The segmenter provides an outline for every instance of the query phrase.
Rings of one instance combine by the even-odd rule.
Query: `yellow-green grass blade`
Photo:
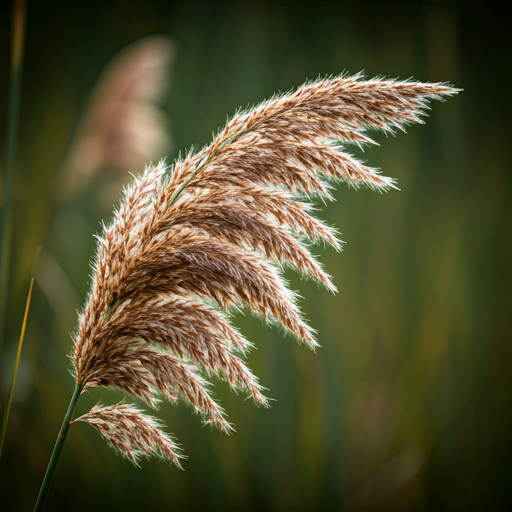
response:
[[[3,417],[0,435],[0,456],[1,456],[3,444],[5,436],[8,419],[12,400],[15,383],[20,360],[21,351],[25,332],[28,314],[31,298],[34,280],[34,278],[32,277],[28,294],[22,328],[18,347],[13,376],[11,383],[9,392]]]

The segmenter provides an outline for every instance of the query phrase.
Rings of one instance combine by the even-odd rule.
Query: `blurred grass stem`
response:
[[[34,278],[32,277],[27,300],[25,312],[18,348],[13,375],[4,412],[0,434],[0,458],[2,451],[3,444],[5,437],[6,429],[12,400],[15,383],[20,360],[21,351],[24,337],[28,314],[33,286]]]
[[[34,508],[34,512],[38,512],[42,511],[44,506],[53,477],[59,458],[61,452],[70,426],[70,422],[83,386],[77,384],[73,394],[54,447],[39,494]]]
[[[8,275],[10,260],[12,231],[11,226],[12,202],[12,188],[16,157],[18,135],[19,113],[25,33],[26,17],[26,0],[14,0],[12,46],[7,123],[5,151],[5,170],[3,186],[2,214],[0,224],[0,341],[4,338],[4,327],[7,303],[8,285]]]

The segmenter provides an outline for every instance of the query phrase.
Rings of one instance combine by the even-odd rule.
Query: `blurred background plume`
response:
[[[64,166],[65,178],[64,190],[60,187],[58,191],[59,196],[73,195],[81,191],[95,174],[103,170],[115,171],[123,181],[129,174],[140,172],[148,161],[157,161],[171,152],[170,138],[166,120],[157,103],[162,100],[167,89],[170,75],[169,68],[173,55],[173,47],[169,39],[164,37],[151,37],[136,42],[123,51],[110,62],[100,78],[92,94],[72,145],[68,161]]]

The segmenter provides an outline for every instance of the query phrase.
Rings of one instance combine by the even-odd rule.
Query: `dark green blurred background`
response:
[[[81,423],[71,428],[48,499],[47,511],[134,510],[484,510],[511,509],[512,355],[509,324],[511,277],[510,195],[511,185],[510,18],[494,7],[414,4],[377,6],[365,3],[207,4],[162,1],[46,2],[28,0],[27,40],[22,98],[19,153],[14,192],[14,238],[6,341],[1,345],[0,388],[3,403],[8,389],[36,247],[43,244],[8,431],[0,466],[0,509],[31,510],[73,388],[68,357],[77,312],[87,293],[94,238],[130,176],[112,168],[101,169],[74,196],[62,192],[61,183],[76,127],[87,109],[89,95],[108,63],[125,47],[150,34],[171,37],[175,57],[167,72],[170,87],[159,105],[167,118],[170,161],[193,144],[205,145],[219,126],[241,106],[247,106],[319,76],[364,70],[366,74],[451,82],[465,91],[443,104],[436,102],[424,126],[414,126],[394,137],[375,135],[382,146],[365,150],[364,159],[397,179],[400,190],[381,195],[339,186],[335,201],[319,214],[340,230],[347,244],[343,253],[316,249],[340,289],[335,296],[288,272],[292,285],[303,297],[301,304],[323,347],[315,354],[248,315],[238,315],[235,322],[258,349],[249,355],[249,364],[275,401],[270,409],[262,409],[216,382],[214,390],[238,432],[229,437],[204,427],[187,406],[163,404],[158,414],[180,441],[187,456],[184,472],[153,460],[136,469],[110,451],[93,428]],[[0,20],[0,141],[5,140],[10,14],[4,5]],[[119,400],[121,394],[97,389],[79,401],[77,412],[82,414],[100,399],[107,405]]]

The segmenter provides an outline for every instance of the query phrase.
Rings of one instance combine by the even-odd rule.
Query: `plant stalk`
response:
[[[11,383],[2,421],[2,425],[0,429],[0,458],[5,437],[9,415],[12,401],[15,383],[20,360],[22,346],[26,327],[34,280],[32,276],[26,304],[25,312],[18,348],[14,369],[13,377]]]
[[[81,392],[84,386],[76,384],[75,389],[65,416],[53,450],[39,494],[34,508],[34,512],[42,512],[53,477],[70,425],[71,419]]]

